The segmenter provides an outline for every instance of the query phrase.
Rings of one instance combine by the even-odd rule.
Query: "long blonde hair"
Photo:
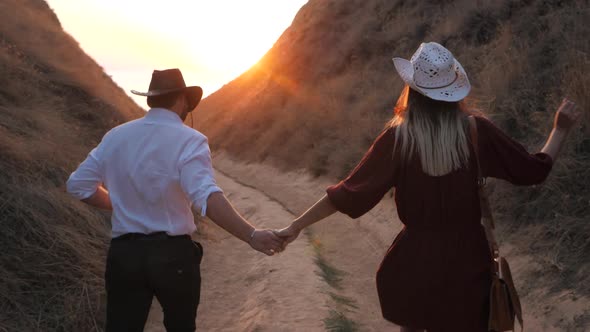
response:
[[[469,160],[469,149],[464,122],[465,114],[469,113],[463,101],[457,102],[446,102],[433,100],[418,93],[406,85],[402,91],[395,107],[395,115],[388,125],[395,128],[395,149],[399,150],[402,159],[407,162],[415,156],[419,157],[423,171],[427,174],[433,176],[441,176],[466,166]]]

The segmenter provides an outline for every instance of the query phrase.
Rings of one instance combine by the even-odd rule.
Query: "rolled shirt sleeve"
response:
[[[101,168],[101,157],[100,159],[101,146],[99,145],[90,152],[87,157],[70,176],[66,183],[67,192],[77,199],[82,200],[87,198],[93,195],[103,181],[103,178]]]
[[[222,191],[216,183],[214,176],[210,151],[206,137],[202,136],[195,136],[189,142],[181,158],[180,167],[180,183],[183,190],[191,202],[193,206],[197,207],[200,211],[201,216],[205,216],[207,211],[207,201],[209,196],[213,193]]]

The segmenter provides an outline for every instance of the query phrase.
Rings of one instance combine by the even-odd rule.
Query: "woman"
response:
[[[356,218],[371,210],[391,188],[395,187],[395,200],[399,217],[405,226],[392,243],[377,272],[377,289],[384,318],[401,326],[401,331],[487,331],[488,300],[492,262],[485,233],[480,221],[481,216],[477,190],[477,171],[474,149],[470,142],[467,117],[471,115],[463,100],[471,89],[465,71],[448,50],[436,43],[423,43],[409,61],[398,58],[393,58],[396,69],[406,85],[396,105],[394,118],[377,138],[360,163],[345,180],[327,189],[327,194],[279,234],[291,242],[296,238],[302,229],[338,211]],[[519,144],[508,137],[488,120],[479,116],[475,116],[478,134],[478,150],[483,176],[503,179],[519,185],[531,185],[544,182],[568,133],[579,116],[574,111],[574,103],[564,100],[557,113],[554,128],[541,152],[531,155]]]

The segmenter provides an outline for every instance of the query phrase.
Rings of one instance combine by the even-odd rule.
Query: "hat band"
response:
[[[415,85],[423,89],[439,89],[444,88],[450,86],[456,82],[459,77],[459,76],[456,70],[454,71],[455,75],[455,78],[449,83],[445,85],[436,87],[427,87],[419,85],[418,83],[414,81]]]

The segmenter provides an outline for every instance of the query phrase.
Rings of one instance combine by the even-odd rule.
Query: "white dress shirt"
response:
[[[206,215],[207,199],[212,192],[222,192],[215,182],[207,138],[199,132],[185,125],[177,114],[162,108],[153,108],[142,118],[115,127],[104,136],[101,143],[90,152],[88,156],[70,176],[67,182],[67,191],[77,199],[85,199],[94,194],[101,183],[108,189],[113,209],[112,218],[112,236],[116,237],[128,233],[149,233],[163,231],[171,235],[191,234],[195,229],[194,219],[191,209],[191,204],[200,210],[201,215]]]

